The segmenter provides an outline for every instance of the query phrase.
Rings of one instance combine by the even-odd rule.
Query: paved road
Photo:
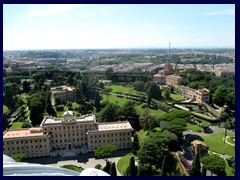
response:
[[[193,134],[201,136],[205,136],[221,132],[223,132],[226,130],[224,128],[220,128],[216,126],[209,126],[209,128],[208,132],[204,133],[205,132],[197,132],[187,131],[183,132],[183,135],[189,134]]]
[[[32,163],[37,163],[42,164],[49,165],[53,166],[58,167],[65,165],[73,165],[80,166],[85,169],[86,168],[94,168],[97,164],[101,164],[102,168],[103,167],[107,164],[106,163],[104,160],[100,159],[95,159],[95,157],[93,153],[89,153],[91,154],[80,155],[76,156],[62,157],[41,158],[29,159],[26,161]],[[118,151],[114,153],[113,157],[109,158],[108,160],[112,162],[115,162],[117,168],[117,163],[120,158],[125,155],[131,152],[131,150],[118,150]],[[117,170],[117,175],[120,176],[122,175]]]

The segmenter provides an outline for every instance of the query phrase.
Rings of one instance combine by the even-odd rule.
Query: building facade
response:
[[[11,156],[12,155],[20,153],[25,153],[29,157],[54,156],[54,151],[68,149],[79,149],[80,152],[85,153],[93,151],[100,146],[106,144],[110,144],[115,145],[117,149],[122,149],[131,148],[132,127],[129,122],[125,121],[121,122],[107,123],[97,123],[94,115],[92,114],[79,117],[74,117],[72,111],[66,111],[63,116],[63,118],[47,117],[44,118],[39,128],[32,128],[12,130],[6,130],[3,135],[4,147],[4,154]]]
[[[51,90],[51,104],[54,105],[55,105],[56,99],[59,98],[61,102],[72,101],[76,100],[75,99],[75,88],[73,88],[66,86],[59,86],[57,87],[52,87]]]
[[[181,85],[182,83],[182,77],[173,75],[169,75],[167,76],[166,77],[166,84],[169,85],[175,85],[173,86],[177,85]]]

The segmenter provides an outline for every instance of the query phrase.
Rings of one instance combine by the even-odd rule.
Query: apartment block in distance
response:
[[[110,144],[115,145],[117,149],[124,149],[131,148],[132,144],[131,142],[132,132],[133,129],[128,121],[117,122],[107,123],[97,123],[94,114],[90,114],[79,117],[74,117],[72,111],[66,111],[63,116],[63,118],[57,118],[49,116],[45,117],[42,122],[39,128],[27,128],[12,130],[6,130],[3,135],[3,139],[4,153],[9,156],[20,153],[25,153],[29,157],[54,156],[56,155],[56,151],[63,150],[69,150],[73,149],[78,150],[82,153],[92,152],[93,151],[100,146],[106,144]]]
[[[57,98],[59,98],[61,102],[72,101],[74,101],[75,97],[75,88],[73,88],[66,86],[60,86],[56,87],[52,87],[51,90],[51,104],[54,105],[55,105],[55,102]]]

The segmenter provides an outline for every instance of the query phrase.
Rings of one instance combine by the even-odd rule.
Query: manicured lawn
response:
[[[101,95],[104,101],[107,101],[107,99],[108,97],[108,100],[110,103],[116,104],[120,106],[122,106],[127,102],[132,100],[125,98],[121,98],[114,95],[108,95],[108,96],[107,98],[107,95],[103,94]]]
[[[135,156],[131,153],[128,154],[120,158],[117,163],[117,167],[118,171],[122,174],[120,175],[124,175],[128,166],[129,166],[130,160],[131,157],[134,156],[136,160],[136,156]]]
[[[22,126],[23,122],[13,122],[11,127],[8,129],[17,129],[22,128]]]
[[[6,113],[8,113],[9,109],[6,105],[3,105],[3,111],[4,115]]]
[[[203,131],[201,127],[198,126],[200,125],[196,125],[189,123],[187,123],[187,127],[185,127],[189,130],[191,130],[195,132],[202,132]]]
[[[220,132],[212,135],[206,136],[201,136],[204,140],[205,143],[209,146],[209,150],[212,151],[223,154],[229,155],[231,156],[235,156],[235,151],[234,147],[227,144],[223,142],[224,134],[224,132]],[[230,136],[234,136],[236,134],[232,132],[230,132],[226,133]]]
[[[233,137],[231,137],[227,139],[228,142],[234,144],[236,143],[233,141]]]
[[[234,176],[233,171],[232,173],[233,168],[229,166],[227,162],[226,163],[226,168],[225,169],[227,176]]]
[[[114,92],[117,93],[115,92],[120,92],[126,94],[132,94],[136,95],[137,93],[138,92],[131,87],[124,87],[120,85],[112,85],[110,86],[105,86],[105,88],[111,88],[113,93]]]
[[[64,168],[69,169],[74,171],[79,172],[81,173],[84,169],[81,167],[80,167],[73,165],[65,165],[61,167]]]
[[[179,94],[172,94],[171,92],[170,97],[173,99],[171,100],[177,101],[181,101],[185,99]]]

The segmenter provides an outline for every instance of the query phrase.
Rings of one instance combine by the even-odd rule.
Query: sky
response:
[[[3,50],[23,50],[46,49],[94,49],[117,48],[167,48],[170,41],[172,48],[235,48],[235,4],[134,4],[14,4],[3,4]]]

